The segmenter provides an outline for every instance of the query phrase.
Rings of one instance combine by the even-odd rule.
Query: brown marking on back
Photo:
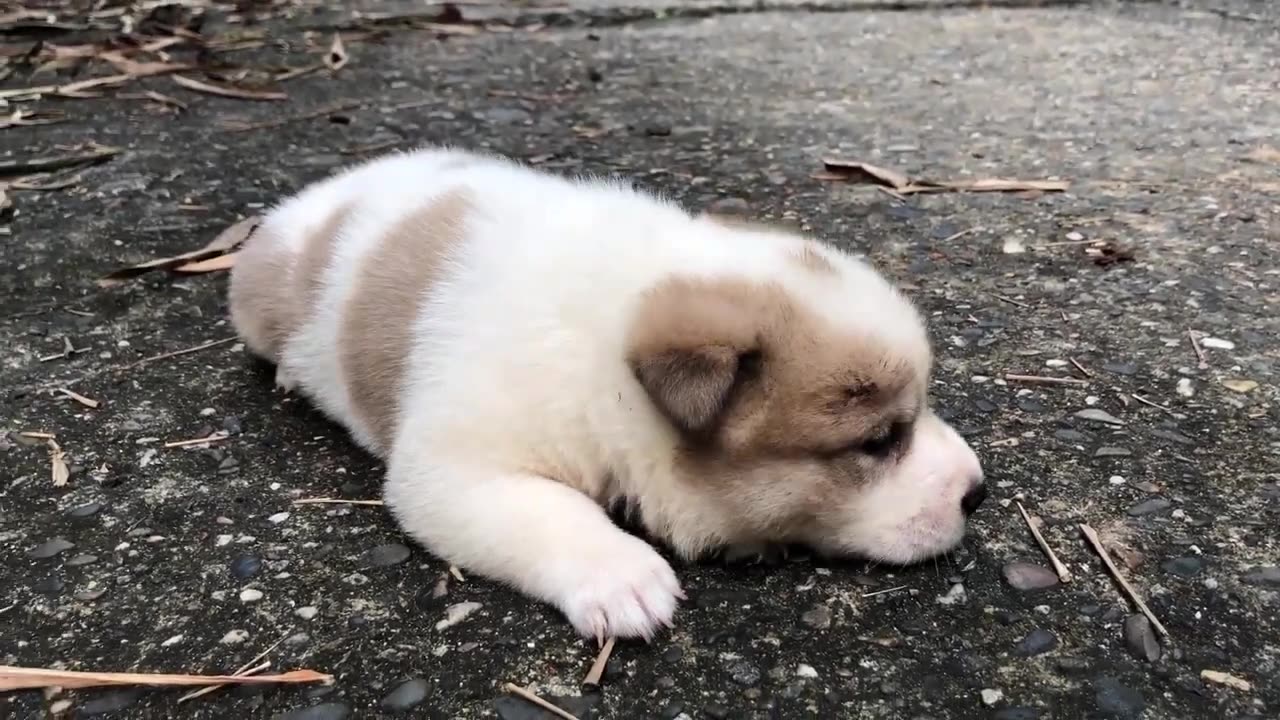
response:
[[[682,440],[675,463],[677,475],[716,499],[714,505],[735,509],[719,520],[728,522],[737,539],[784,536],[799,531],[842,493],[873,476],[876,460],[858,451],[863,442],[883,434],[893,422],[911,422],[922,409],[929,361],[872,329],[859,337],[840,331],[796,301],[780,285],[738,280],[673,279],[653,289],[642,303],[633,328],[628,359],[637,378],[659,410],[673,422]],[[709,353],[717,362],[701,362]]]
[[[355,203],[348,201],[337,206],[329,214],[305,239],[301,250],[298,255],[291,281],[293,288],[299,322],[310,313],[317,303],[325,272],[333,256],[338,234],[351,215]]]
[[[383,455],[390,451],[395,435],[399,406],[412,346],[413,328],[426,289],[438,278],[444,263],[462,242],[465,219],[472,203],[464,191],[453,191],[435,199],[402,219],[384,235],[361,263],[352,294],[343,310],[339,339],[340,362],[353,409],[366,424]]]
[[[228,290],[229,309],[233,326],[252,352],[274,363],[278,363],[285,339],[296,329],[293,314],[294,303],[289,285],[281,281],[290,271],[294,255],[280,240],[265,229],[258,229],[238,253]]]

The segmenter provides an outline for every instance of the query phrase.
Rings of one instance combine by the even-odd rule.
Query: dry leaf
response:
[[[51,438],[46,441],[50,450],[51,470],[51,476],[54,487],[62,487],[66,485],[69,479],[70,472],[65,460],[65,453],[54,439]]]
[[[983,178],[971,180],[947,181],[914,180],[899,172],[859,161],[850,161],[835,159],[823,159],[824,171],[813,175],[815,179],[873,184],[901,195],[948,192],[1038,192],[1065,191],[1070,185],[1065,181],[1023,180],[994,178]]]
[[[203,248],[171,257],[154,260],[116,270],[97,280],[100,287],[111,287],[127,279],[158,269],[170,269],[220,256],[234,249],[244,242],[253,232],[262,220],[256,216],[251,216],[232,225],[223,231]]]
[[[209,94],[232,98],[250,100],[284,100],[288,98],[287,94],[278,91],[258,90],[211,83],[180,75],[172,75],[173,80],[178,84],[188,89]]]
[[[1248,393],[1258,388],[1259,385],[1256,381],[1247,379],[1228,379],[1221,381],[1221,384],[1228,389],[1238,393]]]
[[[335,32],[332,43],[329,50],[324,59],[324,63],[331,71],[336,72],[346,65],[349,59],[343,43],[342,38],[340,33]]]
[[[234,265],[237,253],[233,252],[223,255],[217,256],[204,260],[186,263],[173,268],[176,272],[192,274],[198,274],[231,269]]]
[[[825,169],[835,176],[834,179],[865,183],[877,184],[897,190],[910,185],[911,181],[908,177],[895,171],[858,161],[847,161],[835,159],[824,159],[823,164]]]
[[[0,665],[0,691],[54,687],[68,689],[107,686],[133,685],[170,686],[193,686],[217,684],[256,684],[320,682],[327,685],[333,682],[332,676],[309,670],[297,670],[275,675],[247,676],[131,673],[65,671],[35,668],[26,668]]]
[[[1248,681],[1228,673],[1209,669],[1201,670],[1200,677],[1204,680],[1247,692],[1252,691],[1252,685]]]

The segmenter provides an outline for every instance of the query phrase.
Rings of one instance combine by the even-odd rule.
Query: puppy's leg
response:
[[[405,531],[439,556],[459,566],[506,583],[558,607],[582,636],[599,638],[607,636],[652,638],[662,625],[670,626],[679,599],[684,597],[672,568],[650,545],[616,527],[601,508],[582,493],[547,478],[528,474],[496,472],[458,466],[449,467],[392,457],[385,498]]]

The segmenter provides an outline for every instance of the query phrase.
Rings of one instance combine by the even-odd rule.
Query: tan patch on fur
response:
[[[455,191],[442,196],[407,216],[393,227],[362,262],[354,291],[343,312],[340,333],[340,360],[353,408],[370,429],[372,436],[384,455],[392,446],[412,341],[413,326],[424,292],[439,275],[443,263],[461,242],[464,223],[471,201],[463,191]]]
[[[288,284],[280,281],[281,277],[287,277],[293,260],[291,252],[276,238],[260,228],[246,243],[238,255],[230,284],[228,298],[233,326],[252,352],[273,362],[278,362],[284,342],[295,328],[292,312],[294,304]]]
[[[324,273],[332,257],[338,233],[351,214],[353,203],[347,202],[336,207],[315,230],[306,238],[294,268],[292,282],[299,320],[305,315],[307,309],[315,307],[321,287]]]
[[[779,286],[745,281],[676,279],[653,289],[641,306],[632,335],[628,361],[652,400],[680,431],[684,444],[677,460],[677,473],[717,499],[713,506],[731,508],[721,520],[729,522],[735,541],[760,537],[775,539],[797,532],[874,471],[877,461],[856,452],[859,444],[882,433],[893,422],[910,422],[923,408],[928,359],[911,357],[874,333],[859,337],[840,332],[796,302]]]

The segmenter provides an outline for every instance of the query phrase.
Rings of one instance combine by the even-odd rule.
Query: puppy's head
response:
[[[632,372],[677,438],[673,472],[685,501],[651,501],[667,516],[651,522],[677,548],[689,555],[717,544],[803,543],[828,554],[859,556],[905,564],[949,550],[962,539],[967,518],[986,494],[980,465],[969,445],[929,409],[926,394],[932,359],[922,321],[910,303],[869,267],[835,249],[796,240],[767,279],[708,277],[673,278],[654,288],[642,302],[632,334],[628,359]]]

